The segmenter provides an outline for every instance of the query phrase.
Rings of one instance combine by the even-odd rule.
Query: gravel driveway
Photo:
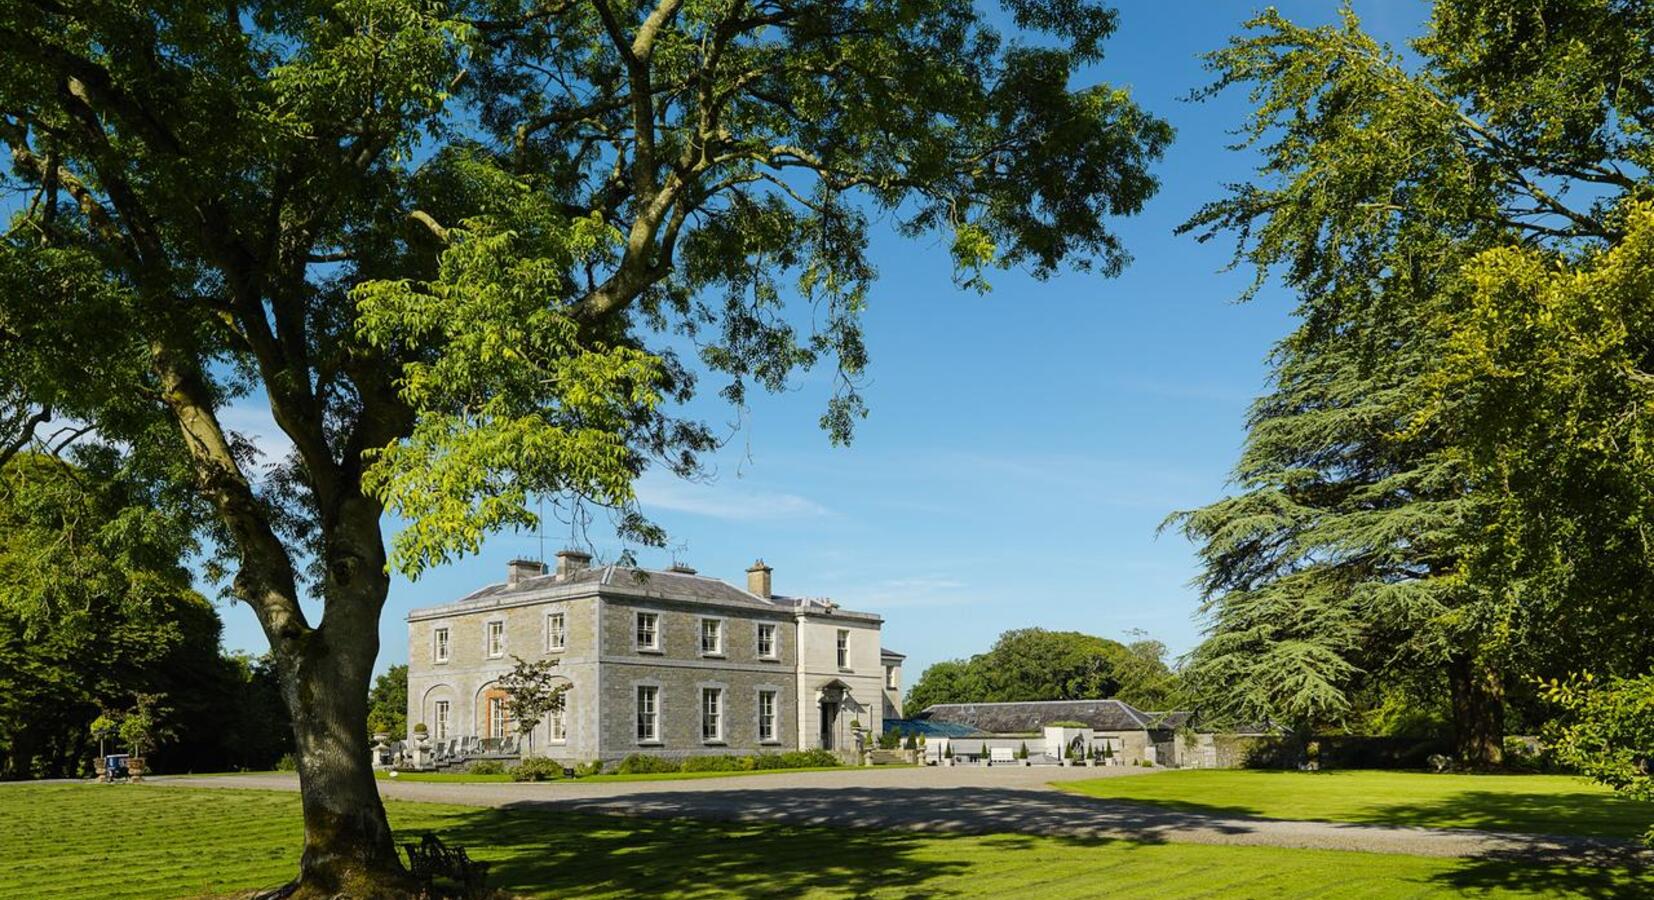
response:
[[[855,769],[686,780],[591,783],[432,783],[380,781],[381,794],[387,798],[491,807],[534,805],[589,812],[663,818],[696,818],[750,822],[779,822],[857,828],[984,833],[1017,833],[1123,839],[1142,842],[1178,842],[1346,850],[1442,857],[1518,857],[1597,864],[1647,863],[1651,858],[1628,841],[1270,819],[1194,813],[1076,795],[1054,788],[1050,783],[1104,777],[1165,777],[1154,771],[1123,768],[928,767]],[[153,784],[219,788],[297,790],[297,777],[286,774],[225,777],[152,777]]]

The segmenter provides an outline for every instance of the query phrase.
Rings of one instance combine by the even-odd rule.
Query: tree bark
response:
[[[324,626],[299,657],[284,664],[284,687],[292,719],[298,762],[305,833],[296,897],[370,897],[409,896],[412,886],[398,858],[369,759],[367,740],[367,691],[378,644],[376,632],[332,631]]]
[[[1448,669],[1456,756],[1461,764],[1474,768],[1498,767],[1503,761],[1504,686],[1497,669],[1480,656],[1468,654],[1449,660]]]
[[[326,610],[322,624],[281,661],[284,687],[292,717],[301,785],[305,840],[295,897],[406,898],[418,890],[400,863],[369,759],[368,696],[373,667],[379,650],[378,621],[390,587],[376,501],[354,492],[337,505],[337,514],[324,522],[325,573],[322,586]]]

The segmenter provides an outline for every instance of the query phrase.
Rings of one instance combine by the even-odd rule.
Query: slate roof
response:
[[[932,705],[918,714],[917,719],[966,726],[989,734],[1009,734],[1037,732],[1053,722],[1077,721],[1097,731],[1170,730],[1188,719],[1188,712],[1148,713],[1116,699],[1017,702]]]
[[[822,601],[780,597],[763,598],[716,578],[680,571],[663,571],[611,565],[581,570],[562,577],[552,574],[524,578],[514,584],[498,583],[483,587],[454,602],[411,610],[409,619],[468,613],[486,609],[596,594],[607,596],[660,599],[708,606],[770,612],[780,614],[802,611],[882,621],[877,614],[849,611]]]

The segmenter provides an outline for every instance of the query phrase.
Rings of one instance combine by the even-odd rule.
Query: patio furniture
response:
[[[463,847],[447,847],[434,833],[426,833],[419,844],[404,844],[409,860],[411,874],[429,896],[438,896],[436,881],[440,878],[456,882],[464,888],[464,896],[481,896],[484,892],[484,885],[489,864],[470,859]]]

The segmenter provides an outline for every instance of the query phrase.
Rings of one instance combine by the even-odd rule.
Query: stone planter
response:
[[[93,761],[93,766],[95,774],[95,781],[105,784],[108,780],[107,761],[103,756],[96,756]]]
[[[1087,759],[1085,762],[1086,767],[1096,767],[1098,762],[1094,759]]]
[[[128,770],[130,782],[137,783],[142,782],[146,766],[146,762],[144,758],[140,757],[130,757],[128,760]]]

